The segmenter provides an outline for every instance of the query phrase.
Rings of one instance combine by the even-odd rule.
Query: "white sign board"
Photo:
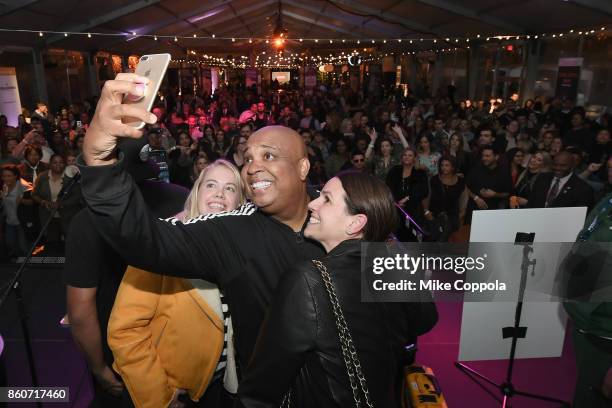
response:
[[[276,71],[271,73],[272,77],[272,81],[277,80],[281,85],[290,81],[290,72],[276,72]]]
[[[535,233],[535,242],[574,242],[584,223],[587,207],[560,208],[474,211],[471,228],[470,242],[503,242],[514,243],[517,232]],[[502,339],[502,328],[514,326],[516,302],[464,302],[463,309],[459,355],[458,360],[463,361],[490,360],[508,359],[512,338]],[[520,326],[527,327],[526,337],[517,341],[516,358],[536,358],[557,357],[561,356],[565,334],[566,315],[560,303],[552,302],[524,302]],[[520,281],[521,271],[517,270],[516,279]],[[537,244],[532,257],[537,259]]]
[[[18,118],[21,113],[21,105],[15,67],[0,67],[0,114],[3,114],[7,117],[9,126],[18,126]]]

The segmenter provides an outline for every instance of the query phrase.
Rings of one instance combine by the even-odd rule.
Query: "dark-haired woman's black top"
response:
[[[523,198],[528,199],[531,194],[533,190],[533,187],[540,173],[540,172],[533,173],[526,169],[523,174],[519,175],[519,179],[514,188],[513,195]]]
[[[278,286],[259,335],[252,358],[238,389],[238,398],[233,407],[278,408],[291,387],[291,408],[353,407],[355,404],[343,358],[331,303],[319,271],[310,261],[297,265],[283,276]],[[438,320],[436,306],[426,298],[424,302],[402,303],[367,303],[361,301],[361,240],[349,240],[341,243],[322,259],[329,272],[358,355],[372,402],[375,407],[400,408],[400,391],[398,387],[398,360],[407,341],[430,330]]]
[[[411,216],[422,217],[423,211],[422,204],[422,200],[428,196],[429,192],[427,173],[423,170],[413,168],[409,177],[403,177],[403,165],[398,165],[390,169],[387,175],[386,182],[392,193],[393,197],[396,202],[409,195],[409,200],[405,203],[404,208]]]
[[[451,217],[459,217],[459,203],[461,195],[465,189],[465,180],[461,177],[457,177],[457,183],[450,185],[444,184],[438,176],[430,178],[430,194],[429,209],[435,217],[444,212]]]

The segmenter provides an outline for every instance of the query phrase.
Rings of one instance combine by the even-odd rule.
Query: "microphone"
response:
[[[74,185],[79,181],[81,177],[81,173],[79,172],[80,173],[75,173],[75,174],[67,184],[62,186],[62,188],[58,194],[58,201],[63,199]]]

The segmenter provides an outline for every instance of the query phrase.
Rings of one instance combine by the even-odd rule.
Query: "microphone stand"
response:
[[[33,388],[39,386],[34,360],[29,329],[27,324],[28,316],[24,302],[21,286],[21,276],[32,257],[33,252],[45,233],[59,208],[70,191],[80,178],[80,174],[78,172],[65,187],[64,186],[58,195],[57,206],[52,209],[48,218],[26,256],[13,277],[6,286],[8,287],[0,297],[0,310],[1,310],[11,292],[14,292],[17,303],[21,326],[24,337],[29,368],[31,373],[32,383]],[[37,406],[42,408],[42,403],[37,401]]]
[[[517,344],[518,340],[526,338],[527,327],[521,326],[521,319],[527,280],[529,270],[531,269],[531,276],[535,275],[535,267],[537,260],[529,258],[533,251],[533,245],[535,233],[520,233],[516,233],[515,244],[522,247],[521,278],[517,302],[515,309],[515,313],[514,326],[502,327],[502,335],[503,339],[511,338],[511,345],[507,368],[506,377],[504,381],[500,383],[493,380],[465,364],[459,362],[455,362],[456,367],[483,388],[497,400],[501,403],[502,408],[510,407],[510,399],[515,396],[521,396],[541,401],[545,401],[558,404],[565,408],[571,405],[565,401],[551,397],[523,391],[516,388],[513,382],[513,376]],[[497,388],[503,396],[501,401],[496,397],[485,387],[479,381],[479,379]]]

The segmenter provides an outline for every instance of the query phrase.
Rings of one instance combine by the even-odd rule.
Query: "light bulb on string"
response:
[[[39,32],[39,37],[43,37],[43,33],[41,32]]]
[[[91,38],[92,37],[90,32],[89,34],[88,32],[88,38]]]

